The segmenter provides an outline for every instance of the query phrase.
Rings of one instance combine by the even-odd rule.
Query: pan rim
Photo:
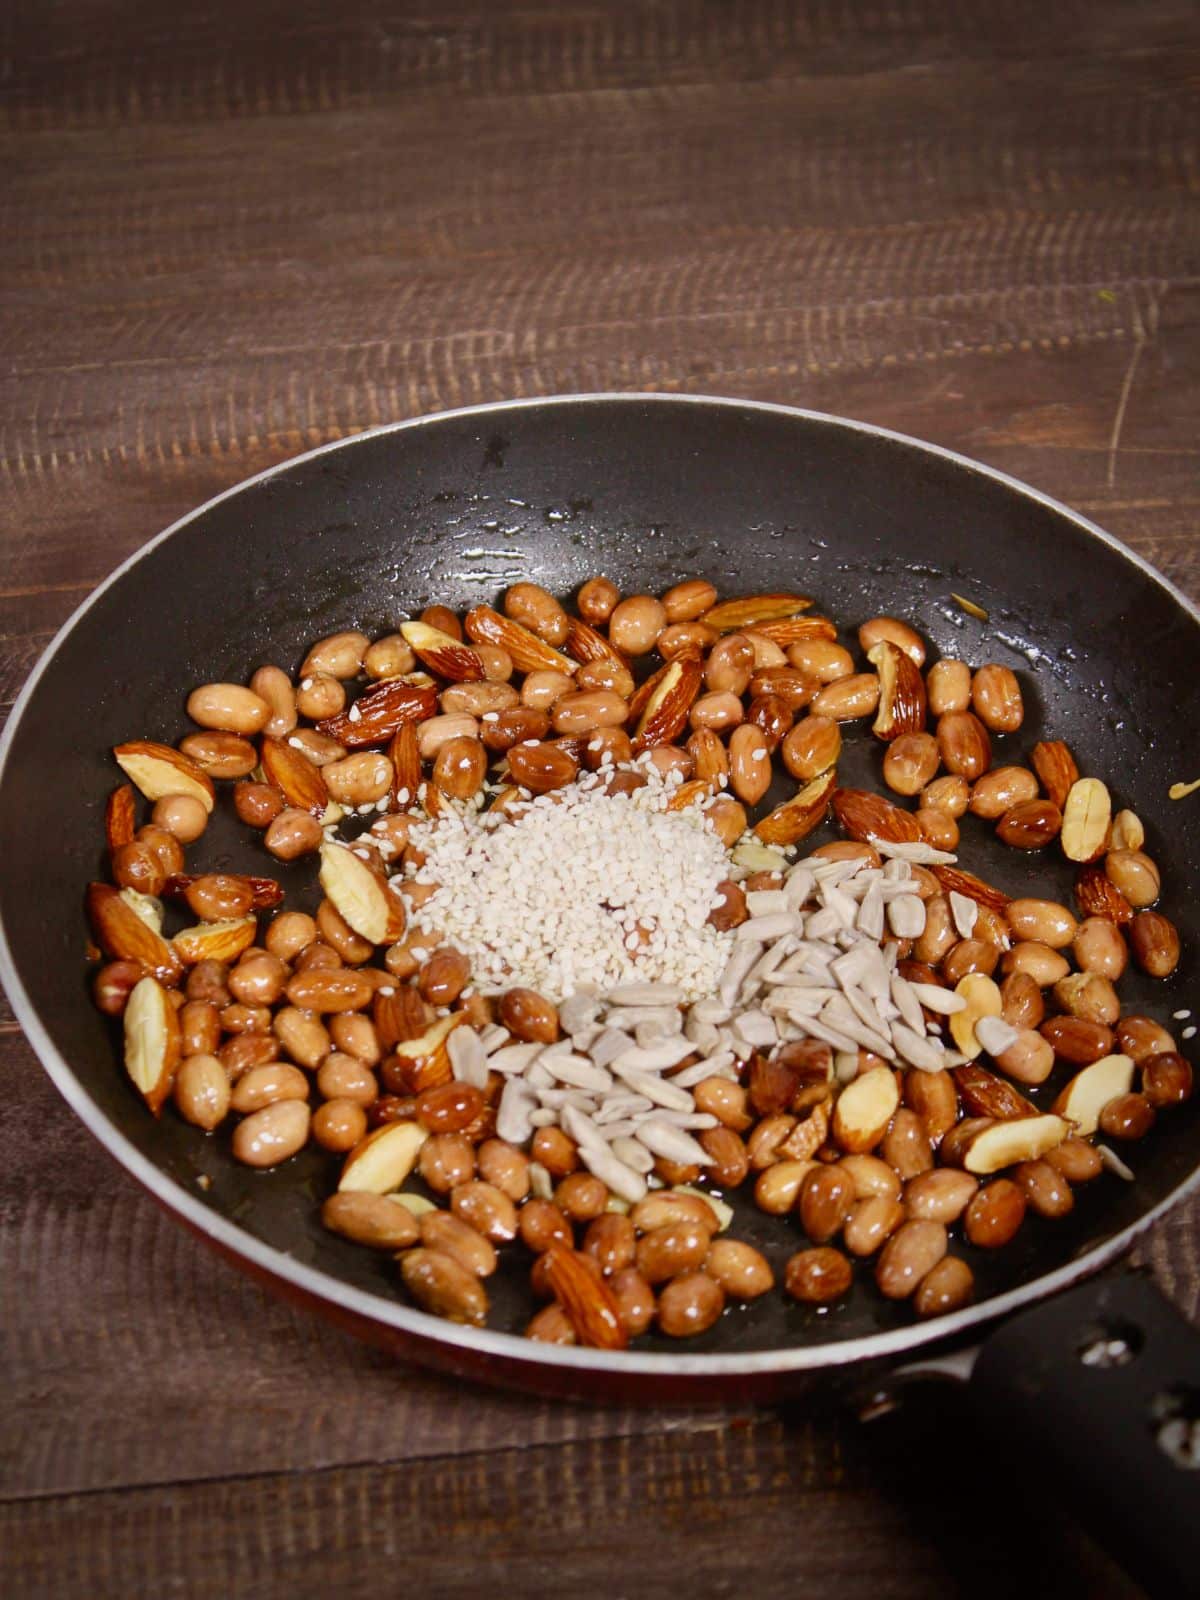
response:
[[[166,1208],[215,1245],[302,1294],[407,1337],[514,1365],[620,1376],[725,1377],[800,1374],[911,1355],[976,1333],[1002,1317],[1098,1271],[1200,1184],[1200,1164],[1156,1204],[1123,1229],[1062,1266],[1013,1289],[936,1320],[846,1340],[739,1353],[671,1354],[631,1351],[614,1352],[539,1344],[512,1333],[463,1327],[345,1283],[268,1245],[199,1201],[142,1153],[96,1105],[44,1028],[15,968],[0,900],[0,977],[17,1019],[44,1070],[89,1132],[130,1175]],[[298,466],[368,439],[461,418],[490,417],[510,411],[620,403],[762,412],[878,438],[948,462],[1066,518],[1150,578],[1199,624],[1200,609],[1171,581],[1099,525],[1034,486],[961,453],[902,432],[847,417],[779,403],[725,396],[624,391],[599,391],[504,400],[433,412],[353,433],[277,463],[237,483],[190,510],[130,554],[78,606],[57,631],[21,689],[0,740],[0,787],[3,781],[16,732],[40,682],[66,638],[107,591],[150,552],[227,499]]]

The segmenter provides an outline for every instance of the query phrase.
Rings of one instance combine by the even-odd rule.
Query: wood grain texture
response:
[[[442,6],[351,0],[164,8],[125,0],[16,0],[0,13],[0,119],[6,154],[0,232],[0,717],[60,623],[117,562],[194,504],[296,451],[383,422],[473,401],[595,388],[711,392],[803,404],[918,433],[1024,477],[1105,525],[1193,596],[1200,596],[1200,206],[1200,21],[1188,0],[963,1],[677,0],[447,0]],[[278,1594],[419,1581],[422,1594],[672,1593],[790,1595],[809,1582],[849,1597],[1011,1593],[1036,1569],[1057,1593],[1126,1596],[1130,1587],[1071,1527],[1025,1503],[1028,1537],[1014,1542],[989,1512],[1020,1477],[982,1461],[948,1473],[946,1411],[924,1410],[865,1431],[844,1416],[765,1417],[589,1410],[478,1392],[399,1367],[244,1284],[155,1209],[67,1114],[0,1001],[0,1271],[6,1402],[0,1409],[0,1588],[17,1595]],[[1156,1226],[1139,1252],[1189,1315],[1200,1315],[1199,1205]]]

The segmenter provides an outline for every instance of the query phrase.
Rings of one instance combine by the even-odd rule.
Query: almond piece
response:
[[[1030,763],[1050,800],[1062,810],[1072,787],[1080,776],[1078,767],[1068,746],[1063,741],[1044,741],[1035,745],[1030,755]]]
[[[427,1130],[415,1121],[387,1123],[366,1136],[347,1155],[338,1183],[338,1192],[362,1192],[385,1195],[399,1188],[412,1172],[421,1148],[428,1136]]]
[[[438,706],[437,688],[432,679],[424,672],[379,681],[368,687],[348,709],[316,724],[318,732],[335,739],[349,750],[386,742],[404,723],[425,721],[436,713]]]
[[[136,830],[136,816],[134,790],[131,784],[127,783],[116,787],[107,798],[105,813],[105,831],[108,848],[114,851],[133,841]]]
[[[627,658],[605,635],[584,620],[577,617],[569,617],[566,648],[577,663],[582,664],[600,660],[611,660],[627,667]]]
[[[1038,1108],[1005,1080],[972,1062],[952,1069],[961,1101],[969,1115],[1005,1120],[1038,1115]]]
[[[900,1096],[895,1074],[890,1067],[880,1066],[871,1069],[851,1081],[841,1092],[834,1107],[832,1123],[832,1134],[835,1141],[848,1153],[862,1153],[872,1150],[882,1138],[899,1104]]]
[[[793,798],[777,807],[755,825],[754,833],[764,844],[782,846],[793,844],[809,835],[824,821],[837,786],[837,768],[830,768],[799,790]]]
[[[880,740],[891,741],[902,735],[923,731],[926,725],[927,697],[925,683],[920,669],[907,653],[890,640],[882,639],[868,651],[868,660],[875,666],[880,682],[879,704],[872,730]]]
[[[877,838],[887,842],[918,842],[921,838],[920,828],[914,815],[877,794],[857,789],[840,789],[833,795],[833,807],[837,820],[851,839],[862,842]]]
[[[456,1012],[435,1021],[420,1037],[398,1041],[394,1046],[393,1055],[411,1093],[417,1094],[451,1081],[453,1075],[447,1045],[448,1036],[455,1026],[466,1020],[465,1013]]]
[[[186,794],[197,798],[209,813],[214,809],[215,791],[212,781],[196,762],[171,746],[153,741],[135,740],[114,747],[113,754],[119,766],[144,797],[152,802],[171,794]]]
[[[468,612],[464,620],[465,633],[476,643],[497,645],[508,652],[516,669],[521,672],[551,670],[571,675],[576,671],[576,663],[547,644],[529,630],[487,606],[477,606]]]
[[[391,802],[394,808],[403,810],[415,805],[422,779],[422,768],[418,739],[417,724],[410,722],[402,725],[393,737],[388,750],[394,773],[391,794]]]
[[[600,1349],[622,1349],[628,1346],[628,1335],[620,1317],[616,1301],[608,1285],[585,1266],[577,1253],[560,1243],[552,1243],[544,1256],[546,1281],[568,1317],[580,1343]]]
[[[1096,1132],[1103,1107],[1117,1097],[1130,1091],[1134,1072],[1134,1062],[1129,1055],[1115,1053],[1103,1057],[1086,1066],[1070,1080],[1054,1102],[1053,1112],[1074,1124],[1072,1132],[1084,1139]]]
[[[327,897],[347,924],[363,938],[376,945],[393,943],[403,934],[405,922],[403,909],[365,861],[348,848],[328,839],[320,848],[319,882]]]
[[[107,884],[91,883],[86,891],[86,907],[96,941],[104,953],[113,959],[133,962],[168,986],[173,987],[182,975],[182,964],[179,954],[131,906],[120,891]]]
[[[1106,850],[1112,814],[1111,797],[1105,784],[1096,778],[1081,778],[1072,785],[1062,810],[1061,842],[1064,853],[1070,860],[1084,863],[1096,860]]]
[[[328,790],[320,769],[300,751],[283,740],[264,736],[261,742],[261,762],[265,779],[282,793],[289,806],[321,818],[329,804]]]
[[[935,865],[931,870],[946,894],[957,892],[993,910],[1001,911],[1010,903],[1011,897],[978,877],[955,866]]]
[[[953,991],[966,1002],[964,1008],[952,1014],[948,1020],[949,1030],[959,1051],[973,1061],[981,1053],[982,1046],[975,1033],[975,1023],[985,1016],[1002,1016],[1003,1004],[1000,989],[991,978],[981,973],[969,973],[958,982]]]
[[[209,959],[228,963],[234,961],[254,942],[257,931],[257,920],[252,914],[243,918],[195,924],[178,931],[171,941],[171,947],[183,963],[190,966]]]
[[[837,640],[837,627],[830,619],[820,616],[796,616],[788,618],[756,623],[750,631],[767,639],[784,649],[789,645],[817,640],[832,642]]]
[[[697,619],[721,633],[734,632],[746,627],[756,627],[792,617],[810,607],[813,603],[810,597],[788,593],[770,593],[737,598],[718,603]]]
[[[1080,872],[1075,885],[1075,897],[1083,917],[1100,916],[1122,927],[1133,920],[1134,909],[1124,895],[1109,878],[1103,867],[1089,864]]]
[[[152,976],[141,978],[130,993],[123,1017],[125,1066],[130,1077],[151,1110],[157,1117],[170,1090],[181,1052],[181,1032],[177,1013],[166,990]]]
[[[399,631],[415,655],[433,672],[444,678],[454,682],[482,681],[484,677],[483,663],[477,653],[459,640],[437,628],[419,620],[401,623]]]
[[[1041,1114],[992,1123],[973,1137],[967,1145],[962,1164],[965,1170],[976,1175],[987,1175],[1020,1162],[1038,1159],[1063,1141],[1071,1133],[1070,1124],[1057,1115]]]
[[[670,661],[660,680],[648,698],[636,726],[633,747],[635,753],[639,754],[650,748],[673,743],[686,725],[688,715],[700,689],[703,671],[699,654],[684,654]]]

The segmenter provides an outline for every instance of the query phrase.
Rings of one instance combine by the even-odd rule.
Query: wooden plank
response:
[[[30,1599],[80,1592],[101,1600],[130,1594],[233,1595],[243,1600],[314,1591],[314,1571],[324,1592],[372,1593],[414,1584],[431,1600],[472,1600],[491,1592],[557,1600],[564,1592],[672,1600],[681,1593],[789,1600],[799,1592],[834,1593],[842,1600],[936,1600],[940,1596],[1018,1594],[1033,1571],[1046,1593],[1134,1600],[1137,1592],[1096,1549],[1066,1528],[1051,1505],[1020,1501],[1021,1538],[1012,1538],[1014,1473],[1007,1457],[972,1456],[968,1471],[951,1437],[930,1438],[930,1418],[913,1415],[869,1435],[847,1435],[836,1465],[812,1459],[805,1428],[764,1420],[743,1429],[491,1451],[456,1461],[368,1465],[305,1475],[276,1475],[0,1505],[0,1543],[12,1591]]]

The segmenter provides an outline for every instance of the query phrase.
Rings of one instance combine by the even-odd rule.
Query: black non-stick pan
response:
[[[1182,596],[1098,529],[1038,493],[967,460],[882,430],[784,408],[699,399],[597,395],[460,411],[359,436],[262,474],[177,523],[111,576],[64,628],[30,679],[6,730],[0,769],[0,971],[19,1019],[58,1089],[99,1140],[171,1212],[252,1274],[408,1357],[490,1381],[588,1397],[689,1401],[781,1399],[819,1376],[856,1379],[972,1341],[1003,1318],[974,1367],[980,1404],[1032,1432],[1034,1456],[1070,1453],[1111,1537],[1151,1580],[1195,1587],[1200,1474],[1177,1465],[1200,1394],[1200,1365],[1179,1319],[1138,1279],[1111,1273],[1077,1288],[1198,1180],[1200,1104],[1175,1109],[1127,1154],[1133,1180],[1109,1176],[1079,1190],[1073,1214],[1054,1222],[1031,1218],[1008,1249],[973,1253],[978,1303],[940,1322],[919,1324],[866,1281],[841,1305],[822,1313],[770,1296],[685,1345],[651,1339],[622,1354],[536,1345],[517,1336],[525,1309],[514,1277],[499,1285],[486,1331],[436,1322],[404,1301],[391,1265],[324,1232],[317,1204],[330,1185],[328,1158],[308,1151],[272,1174],[236,1166],[221,1135],[207,1137],[168,1114],[156,1123],[125,1079],[110,1026],[88,1001],[81,889],[103,871],[103,801],[115,778],[109,747],[132,736],[175,740],[188,730],[182,701],[196,682],[246,678],[264,660],[295,667],[311,639],[346,626],[380,634],[431,601],[467,607],[529,577],[562,594],[601,570],[627,591],[660,591],[684,576],[706,576],[724,593],[800,588],[848,629],[880,611],[909,617],[939,652],[1012,665],[1022,676],[1028,712],[1020,747],[1058,736],[1145,821],[1149,852],[1164,865],[1164,908],[1182,929],[1186,954],[1170,982],[1128,979],[1125,1002],[1165,1020],[1193,996],[1200,922],[1192,886],[1200,879],[1200,801],[1170,802],[1169,785],[1195,775],[1200,617]],[[968,865],[1010,890],[1071,897],[1067,864],[1004,849],[984,828],[963,830]],[[198,846],[208,868],[245,864],[261,845],[229,815]],[[780,1264],[797,1244],[791,1226],[742,1207],[737,1227]],[[849,745],[842,781],[878,781],[867,735]],[[979,621],[951,596],[963,594],[988,614]]]

